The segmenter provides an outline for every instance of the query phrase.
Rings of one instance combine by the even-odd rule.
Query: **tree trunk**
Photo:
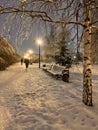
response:
[[[86,105],[90,106],[94,105],[92,103],[92,79],[91,75],[92,77],[91,66],[91,29],[90,25],[91,19],[91,14],[90,10],[91,12],[90,8],[87,8],[87,14],[85,22],[84,39],[84,56],[83,71],[83,101]]]

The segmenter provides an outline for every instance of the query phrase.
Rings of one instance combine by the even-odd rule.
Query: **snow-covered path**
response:
[[[98,130],[98,86],[97,88],[98,83],[97,78],[98,78],[98,74],[96,71],[96,66],[93,70],[94,74],[93,79],[93,87],[94,85],[93,91],[94,105],[93,107],[89,107],[85,106],[82,102],[82,76],[81,72],[82,72],[80,67],[73,66],[71,70],[70,71],[71,75],[70,76],[70,83],[66,83],[61,80],[57,80],[52,77],[46,73],[41,69],[38,68],[38,65],[34,64],[26,71],[25,68],[18,63],[8,68],[8,70],[0,72],[0,130]]]

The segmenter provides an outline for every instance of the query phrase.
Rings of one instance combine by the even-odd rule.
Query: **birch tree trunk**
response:
[[[92,79],[91,75],[92,77],[91,66],[91,29],[90,25],[91,21],[91,11],[90,6],[86,8],[87,13],[86,16],[85,24],[84,35],[84,56],[83,71],[83,101],[86,105],[91,106],[92,106]]]

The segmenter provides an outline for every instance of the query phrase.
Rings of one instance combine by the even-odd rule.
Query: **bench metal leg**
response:
[[[68,74],[64,74],[62,77],[62,80],[65,82],[69,82],[69,75]]]

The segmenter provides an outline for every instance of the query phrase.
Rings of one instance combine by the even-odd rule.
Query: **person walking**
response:
[[[29,63],[30,63],[29,59],[24,59],[24,61],[26,69],[29,67]]]
[[[23,58],[21,58],[21,66],[23,63]]]

